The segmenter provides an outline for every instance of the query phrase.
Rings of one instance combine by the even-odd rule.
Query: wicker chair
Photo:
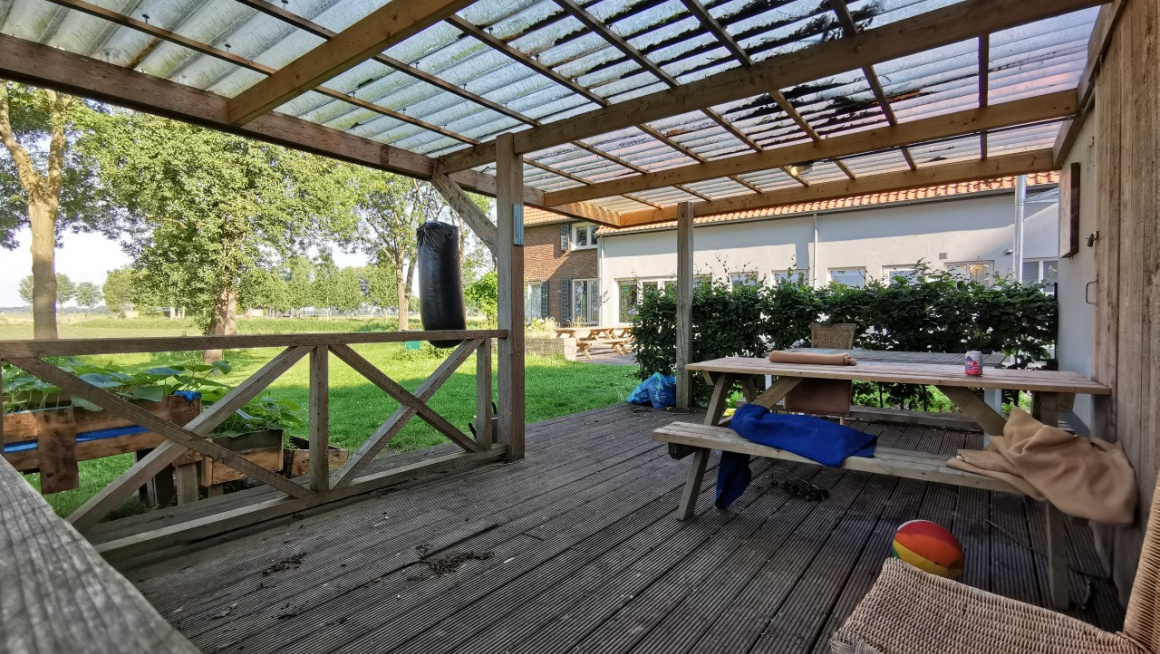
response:
[[[853,348],[854,341],[858,325],[851,323],[843,323],[826,325],[821,323],[812,323],[810,327],[811,333],[811,348],[840,349],[847,350]]]
[[[893,558],[886,561],[877,582],[830,641],[833,654],[929,654],[933,653],[982,654],[1035,653],[1082,654],[1160,654],[1160,604],[1156,601],[1160,588],[1160,495],[1155,496],[1122,633],[1111,633],[1065,615],[989,593],[924,572]]]

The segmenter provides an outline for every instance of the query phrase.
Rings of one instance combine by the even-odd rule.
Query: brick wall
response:
[[[525,227],[525,242],[524,249],[526,281],[549,281],[549,315],[561,322],[561,290],[566,280],[581,279],[595,279],[598,275],[598,257],[596,248],[576,250],[561,250],[561,229],[568,223],[559,223]]]

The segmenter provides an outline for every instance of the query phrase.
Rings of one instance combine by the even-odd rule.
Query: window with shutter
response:
[[[570,249],[571,225],[566,224],[560,226],[560,248],[562,254],[566,252]]]
[[[550,284],[548,281],[544,281],[541,286],[540,303],[542,317],[546,318],[550,316],[549,309],[549,288]]]
[[[561,304],[560,325],[566,324],[571,318],[571,296],[570,292],[571,288],[571,279],[564,279],[561,283]]]

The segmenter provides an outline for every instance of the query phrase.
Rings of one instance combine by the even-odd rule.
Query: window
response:
[[[594,248],[597,244],[597,238],[596,231],[599,227],[595,224],[579,223],[575,223],[572,227],[571,249],[574,250]]]
[[[992,283],[993,267],[993,261],[975,261],[973,262],[950,263],[946,264],[946,268],[953,276],[962,281],[972,281],[988,285]]]
[[[541,282],[528,282],[526,285],[525,302],[525,320],[530,323],[532,321],[545,318],[543,296],[544,298],[544,284]]]
[[[617,285],[618,289],[618,321],[622,323],[628,323],[634,320],[637,308],[645,293],[651,291],[676,293],[676,282],[673,278],[644,280],[634,279],[619,280]]]
[[[756,286],[760,283],[757,273],[746,271],[730,273],[729,276],[731,286],[735,288],[743,286]]]
[[[775,282],[778,284],[788,281],[796,283],[804,283],[808,281],[808,269],[793,269],[791,270],[784,270],[775,272],[774,275]]]
[[[1027,284],[1042,282],[1045,286],[1044,291],[1050,295],[1054,295],[1055,291],[1055,285],[1058,279],[1058,259],[1046,259],[1044,260],[1034,260],[1024,261],[1023,266],[1023,282]]]
[[[831,282],[841,284],[852,287],[863,287],[865,284],[865,272],[864,268],[843,268],[839,269],[830,269],[830,278]]]
[[[594,325],[599,324],[599,290],[598,279],[587,279],[583,280],[572,280],[572,321],[577,324]]]
[[[884,275],[888,283],[896,278],[900,278],[906,282],[912,282],[917,280],[918,276],[918,272],[915,266],[912,265],[908,266],[896,266],[884,267]]]

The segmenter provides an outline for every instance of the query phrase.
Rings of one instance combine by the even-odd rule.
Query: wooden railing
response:
[[[70,393],[167,439],[71,514],[67,520],[83,533],[157,475],[193,451],[228,466],[283,493],[279,499],[251,504],[199,519],[176,523],[118,541],[101,544],[101,552],[127,554],[220,532],[366,492],[427,472],[494,458],[523,447],[491,433],[491,338],[507,338],[506,330],[473,330],[465,331],[262,335],[0,342],[0,359]],[[45,357],[231,349],[270,348],[285,348],[266,364],[187,424],[173,423],[45,361]],[[207,438],[212,431],[302,359],[309,357],[309,431],[310,467],[305,485],[265,468]],[[328,464],[329,432],[329,358],[331,353],[398,402],[399,406],[339,469],[331,472]],[[409,391],[351,348],[351,344],[389,343],[422,340],[463,341],[416,391]],[[415,415],[465,451],[398,468],[366,472],[372,462]],[[475,437],[468,436],[426,403],[472,354],[478,352]]]

